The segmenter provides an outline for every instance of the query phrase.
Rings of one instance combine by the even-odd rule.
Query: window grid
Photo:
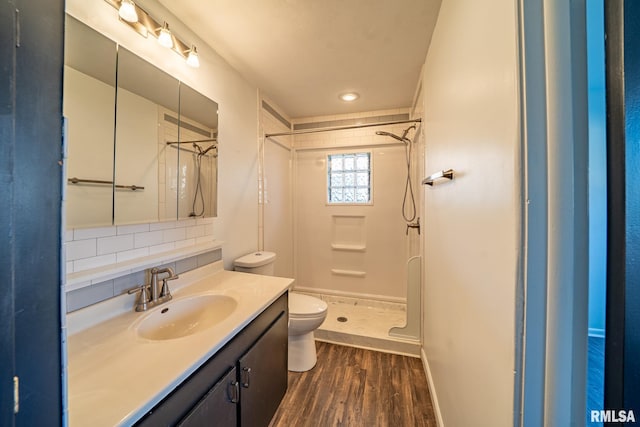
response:
[[[371,203],[371,157],[369,152],[359,152],[361,153],[333,154],[328,155],[328,200],[330,204],[367,204]]]

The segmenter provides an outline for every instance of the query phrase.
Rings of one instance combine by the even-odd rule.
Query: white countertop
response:
[[[219,350],[293,284],[293,279],[248,274],[222,270],[222,263],[218,262],[181,275],[180,279],[170,282],[174,301],[181,298],[198,294],[218,294],[233,297],[239,303],[233,313],[218,324],[195,334],[171,340],[151,341],[138,337],[131,326],[137,319],[165,306],[161,305],[146,312],[135,312],[133,308],[134,296],[125,295],[78,311],[67,316],[69,335],[67,341],[68,363],[68,402],[70,427],[131,425],[166,396],[179,384]]]

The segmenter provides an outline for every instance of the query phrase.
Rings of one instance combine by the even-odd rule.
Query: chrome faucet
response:
[[[151,278],[149,283],[130,290],[127,292],[130,294],[140,291],[140,295],[137,303],[135,307],[135,311],[145,311],[155,306],[171,300],[172,296],[168,285],[168,281],[178,279],[179,277],[172,268],[168,267],[164,268],[153,268],[150,270]],[[160,286],[158,281],[160,275],[165,273],[169,275],[162,279],[162,286]]]

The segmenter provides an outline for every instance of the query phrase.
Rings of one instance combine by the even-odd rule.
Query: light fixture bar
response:
[[[140,7],[134,2],[135,9],[138,16],[138,22],[129,22],[119,18],[121,22],[125,23],[132,28],[139,34],[146,38],[151,34],[157,38],[166,21],[159,21],[153,18],[150,14]],[[171,33],[173,42],[172,50],[179,55],[186,61],[189,59],[189,53],[193,50],[195,53],[195,46],[186,43],[182,40],[172,31]],[[121,6],[122,0],[104,0],[114,8],[119,11]],[[193,59],[189,64],[190,66],[195,67]]]

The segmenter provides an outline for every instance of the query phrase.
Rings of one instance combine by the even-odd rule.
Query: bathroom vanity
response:
[[[68,315],[68,394],[70,426],[157,425],[201,426],[205,425],[240,426],[267,426],[287,389],[287,358],[288,290],[293,283],[292,279],[254,275],[223,270],[221,261],[183,274],[172,287],[173,300],[145,312],[133,312],[134,300],[128,294]]]

